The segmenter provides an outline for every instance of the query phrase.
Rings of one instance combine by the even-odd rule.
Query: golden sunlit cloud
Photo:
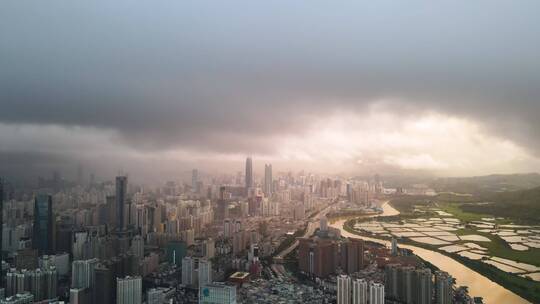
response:
[[[493,172],[514,172],[518,170],[531,170],[538,167],[539,162],[525,150],[509,140],[490,135],[475,123],[467,120],[435,113],[422,113],[417,116],[401,116],[391,112],[371,113],[362,116],[345,113],[338,113],[328,119],[314,123],[304,135],[285,138],[279,144],[279,157],[320,163],[334,166],[338,165],[345,166],[355,163],[361,165],[372,163],[394,166],[402,169],[427,170],[453,175],[483,174]]]

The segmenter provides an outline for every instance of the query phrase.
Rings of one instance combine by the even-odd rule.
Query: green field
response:
[[[467,228],[456,231],[456,235],[470,235],[472,234],[481,235],[490,239],[492,242],[473,242],[487,249],[489,255],[498,257],[505,258],[519,262],[540,266],[540,249],[532,248],[526,251],[517,251],[510,248],[505,241],[497,236],[492,235],[488,233],[483,233],[478,231],[474,229]],[[456,244],[461,244],[470,242],[472,241],[460,241]]]
[[[476,229],[471,228],[467,228],[456,231],[457,235],[475,234],[484,236],[490,239],[492,242],[478,242],[476,243],[486,248],[490,255],[510,259],[516,261],[540,266],[540,249],[532,248],[526,251],[517,251],[512,249],[504,240],[497,236],[487,233],[480,232]],[[439,207],[444,211],[450,213],[455,217],[459,219],[463,222],[468,222],[481,220],[484,217],[491,217],[491,215],[466,212],[461,209],[460,208],[458,203],[438,203]],[[505,219],[507,220],[497,220],[497,224],[507,224],[512,221]],[[467,241],[462,241],[459,243],[464,243]]]
[[[437,206],[442,210],[446,212],[450,213],[456,218],[463,222],[480,221],[483,219],[481,218],[491,217],[491,216],[487,214],[475,213],[465,212],[459,207],[461,203],[443,202],[437,202]]]

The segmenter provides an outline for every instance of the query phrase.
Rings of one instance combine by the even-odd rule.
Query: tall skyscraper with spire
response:
[[[263,190],[266,197],[271,197],[271,196],[273,192],[273,184],[272,169],[272,165],[270,164],[265,164],[265,173],[264,188]]]
[[[116,189],[116,205],[117,227],[118,231],[123,230],[127,225],[124,212],[125,208],[126,199],[127,185],[127,176],[117,176],[115,185]]]
[[[198,186],[198,182],[199,178],[198,175],[198,171],[197,169],[193,169],[192,172],[192,192],[197,192],[199,191]]]
[[[78,185],[83,185],[83,169],[82,164],[79,163],[77,167],[77,181]]]
[[[249,190],[249,189],[253,187],[253,176],[252,159],[251,157],[247,157],[246,161],[246,165],[245,180],[246,194]]]

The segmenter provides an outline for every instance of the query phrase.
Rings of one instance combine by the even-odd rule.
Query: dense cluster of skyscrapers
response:
[[[36,191],[16,193],[11,191],[5,203],[1,199],[0,236],[4,263],[0,275],[4,297],[0,303],[62,302],[81,303],[188,303],[234,304],[249,296],[240,288],[248,281],[283,275],[272,261],[279,264],[286,257],[281,255],[289,241],[297,241],[293,256],[306,279],[326,286],[316,298],[321,303],[335,302],[342,304],[384,303],[389,300],[401,303],[451,303],[454,289],[452,278],[445,273],[435,272],[418,264],[414,257],[398,249],[394,241],[390,250],[367,244],[363,240],[341,237],[340,230],[330,227],[324,212],[370,208],[371,201],[382,195],[384,190],[378,176],[368,181],[350,180],[304,173],[275,173],[271,164],[264,164],[264,175],[260,178],[254,174],[252,157],[247,157],[244,172],[228,177],[209,177],[195,169],[191,170],[191,181],[183,184],[171,180],[155,190],[129,182],[126,175],[118,175],[111,181],[97,183],[94,176],[89,184],[83,185],[83,170],[79,165],[75,184],[67,182],[56,172],[52,180],[40,179]],[[318,218],[318,225],[310,234],[291,237],[293,232],[310,230],[309,218]],[[0,198],[4,198],[3,184],[0,180]]]

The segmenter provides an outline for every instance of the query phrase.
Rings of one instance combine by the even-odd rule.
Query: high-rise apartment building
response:
[[[372,282],[370,283],[369,302],[371,304],[384,304],[385,302],[385,289],[384,285],[379,283]]]
[[[202,242],[202,253],[205,258],[210,259],[215,257],[215,241],[211,238],[209,238],[203,241]]]
[[[102,264],[97,264],[94,269],[95,289],[98,292],[95,292],[95,303],[104,304],[110,304],[115,303],[115,295],[116,297],[115,289],[113,273],[106,265]]]
[[[398,271],[399,278],[399,282],[398,295],[400,300],[406,303],[413,303],[414,285],[414,271],[415,271],[414,267],[400,267]]]
[[[231,219],[225,219],[223,222],[223,233],[224,237],[228,238],[232,237],[234,230],[234,225],[235,221]]]
[[[212,264],[210,260],[204,259],[200,259],[198,265],[198,283],[199,287],[202,287],[208,284],[212,283]]]
[[[415,267],[395,265],[388,265],[385,270],[385,289],[388,297],[394,300],[398,300],[404,303],[419,303],[421,304],[432,303],[432,276],[431,271],[427,268],[415,269]]]
[[[91,303],[90,295],[89,293],[89,289],[87,288],[71,288],[70,291],[69,303],[72,304],[86,304]]]
[[[356,279],[352,281],[352,304],[367,304],[368,296],[368,284],[366,280],[362,279]]]
[[[139,235],[137,235],[133,237],[131,241],[131,253],[136,257],[141,260],[144,256],[144,239]]]
[[[321,278],[325,278],[336,271],[336,245],[334,241],[326,239],[310,239],[307,238],[299,240],[298,255],[300,270],[308,274],[316,276]]]
[[[398,271],[399,265],[394,265],[390,264],[392,265],[387,265],[385,269],[385,282],[386,292],[389,297],[394,299],[398,299],[399,295],[399,280]]]
[[[187,286],[189,285],[193,285],[195,282],[195,278],[194,274],[195,270],[195,260],[191,257],[184,257],[182,260],[182,284]]]
[[[345,275],[341,275],[337,277],[337,304],[351,304],[351,279],[349,276]]]
[[[449,274],[445,272],[438,271],[435,273],[436,303],[439,304],[451,304],[453,301],[453,288],[454,282],[453,278]]]
[[[59,276],[65,276],[69,275],[70,266],[69,257],[69,253],[58,253],[54,255],[46,255],[39,257],[39,268],[43,269],[47,269],[54,266],[57,271]]]
[[[45,268],[41,270],[44,276],[44,282],[43,286],[44,290],[44,298],[47,299],[53,299],[57,297],[58,283],[58,273],[56,269],[56,267],[52,266]]]
[[[57,288],[58,276],[55,266],[44,269],[26,270],[27,269],[19,270],[12,269],[6,273],[6,295],[11,296],[26,292],[30,292],[36,301],[40,301],[57,297]]]
[[[88,288],[92,289],[95,285],[95,274],[94,270],[98,264],[98,259],[93,259],[83,260],[79,260],[73,261],[72,266],[72,279],[71,288]]]
[[[345,242],[341,243],[341,267],[346,274],[351,274],[359,271],[363,268],[364,260],[364,244],[363,240],[351,238]]]
[[[433,290],[432,275],[431,271],[428,267],[423,269],[419,269],[415,270],[415,274],[413,290],[413,302],[419,304],[428,304],[432,303],[433,293],[432,288]]]
[[[141,277],[132,277],[128,276],[124,278],[117,278],[117,304],[142,304],[142,281]]]
[[[396,256],[398,252],[397,247],[398,249],[397,245],[397,241],[396,238],[392,238],[391,243],[391,254],[394,256]]]

